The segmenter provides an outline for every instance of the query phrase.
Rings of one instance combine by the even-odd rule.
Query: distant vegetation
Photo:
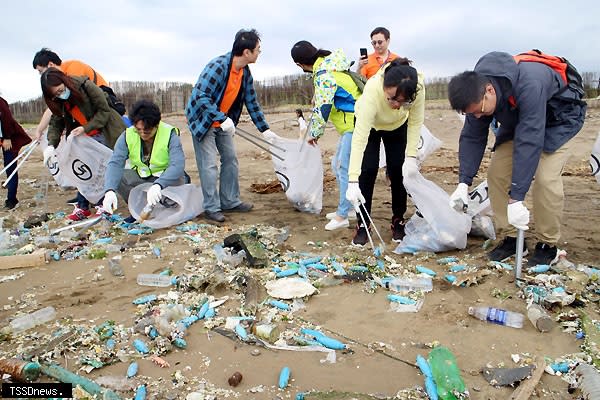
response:
[[[160,107],[163,114],[182,113],[189,98],[193,85],[188,83],[174,82],[113,82],[112,87],[128,107],[141,98],[154,100]],[[309,109],[313,93],[312,81],[308,74],[292,75],[267,79],[262,81],[254,81],[259,101],[265,110],[281,110],[287,105],[304,105]],[[24,102],[17,102],[10,105],[16,119],[22,123],[37,123],[46,107],[41,97]],[[426,81],[426,99],[431,100],[447,99],[447,85],[450,78],[432,78]],[[587,98],[595,98],[600,96],[600,72],[585,72],[582,74]],[[294,111],[291,106],[287,111]]]

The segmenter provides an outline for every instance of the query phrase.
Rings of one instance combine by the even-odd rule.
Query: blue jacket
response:
[[[256,93],[254,89],[252,76],[248,66],[244,67],[243,80],[237,97],[227,115],[219,110],[219,106],[222,100],[228,81],[233,58],[231,51],[210,61],[200,75],[196,84],[193,89],[185,111],[191,133],[200,139],[204,136],[214,122],[223,122],[228,116],[237,126],[244,103],[255,125],[260,132],[264,132],[269,128],[256,97]]]
[[[185,161],[185,157],[179,135],[173,131],[171,132],[168,148],[169,154],[169,166],[154,182],[164,188],[177,184],[184,175]],[[126,142],[125,133],[119,136],[116,142],[111,159],[109,160],[105,174],[105,181],[104,188],[105,192],[109,190],[117,191],[122,178],[126,161],[129,157],[129,150]]]
[[[501,124],[496,137],[495,147],[507,141],[514,140],[512,179],[510,197],[516,200],[523,200],[529,189],[539,162],[542,152],[553,153],[581,130],[585,118],[586,106],[577,93],[569,89],[563,91],[565,84],[559,74],[546,65],[535,62],[522,62],[517,64],[509,53],[494,52],[483,55],[473,70],[489,77],[496,92],[496,109],[492,116],[478,118],[468,114],[460,136],[459,153],[460,170],[459,181],[470,185],[479,168],[487,142],[490,123],[494,117]],[[511,95],[516,101],[516,107],[512,107],[508,100]]]

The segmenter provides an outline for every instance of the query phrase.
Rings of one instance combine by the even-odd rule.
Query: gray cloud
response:
[[[2,61],[0,65],[0,91],[9,102],[34,98],[40,94],[39,77],[31,64],[34,53],[44,46],[52,48],[64,59],[79,59],[93,66],[109,80],[182,81],[193,83],[204,66],[210,59],[229,50],[235,33],[240,28],[254,27],[261,32],[263,53],[251,70],[258,79],[300,72],[290,58],[290,48],[296,41],[305,39],[322,48],[343,48],[350,58],[356,58],[360,47],[369,47],[369,33],[375,26],[386,26],[392,33],[391,50],[412,59],[426,77],[447,76],[473,67],[479,57],[488,51],[499,50],[515,53],[535,48],[567,57],[582,71],[598,71],[600,26],[595,21],[600,7],[592,0],[575,1],[567,7],[564,2],[553,0],[528,4],[522,1],[489,2],[473,1],[449,2],[440,0],[424,1],[413,4],[402,2],[369,3],[364,1],[342,0],[301,3],[269,0],[253,4],[228,0],[205,2],[182,0],[175,2],[129,0],[93,2],[68,0],[60,2],[9,2],[3,6],[3,21],[0,32],[3,38]]]

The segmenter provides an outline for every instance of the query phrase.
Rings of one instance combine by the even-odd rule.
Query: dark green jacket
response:
[[[72,76],[71,78],[75,83],[83,98],[82,102],[71,105],[77,105],[86,118],[88,122],[84,127],[86,133],[90,132],[94,130],[99,130],[105,137],[108,147],[113,148],[117,139],[126,128],[125,124],[119,114],[109,106],[105,92],[86,77]],[[47,136],[49,145],[56,147],[60,141],[60,136],[65,129],[67,137],[72,130],[80,125],[66,110],[63,104],[62,115],[52,114]]]

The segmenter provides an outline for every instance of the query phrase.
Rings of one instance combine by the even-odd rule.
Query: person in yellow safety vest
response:
[[[127,202],[131,190],[137,185],[148,182],[154,183],[147,192],[147,205],[154,206],[162,200],[162,189],[169,186],[177,186],[189,182],[189,178],[184,170],[185,164],[185,158],[178,129],[162,121],[159,107],[154,103],[148,100],[139,100],[132,107],[129,113],[133,126],[128,128],[121,134],[116,143],[105,174],[105,196],[101,207],[111,214],[118,206],[116,191],[120,194],[123,199]],[[125,169],[125,164],[128,159],[131,169]]]

